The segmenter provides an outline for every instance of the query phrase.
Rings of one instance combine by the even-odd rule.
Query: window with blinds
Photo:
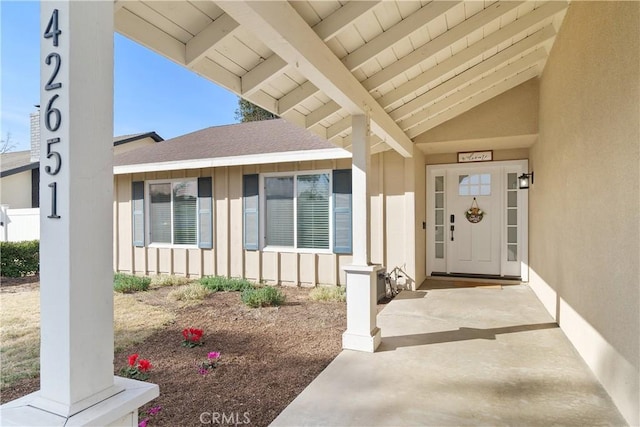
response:
[[[285,176],[277,176],[265,177],[264,181],[265,191],[265,246],[288,247],[304,249],[330,249],[330,200],[331,194],[330,185],[331,181],[329,173],[302,173]]]
[[[186,181],[173,183],[173,244],[186,244],[195,245],[197,242],[197,185],[196,181]]]
[[[329,199],[330,195],[329,182],[329,174],[315,174],[311,175],[299,175],[296,180],[297,188],[297,248],[326,249],[330,249],[329,232]]]
[[[150,204],[149,210],[150,230],[150,243],[171,243],[171,184],[166,183],[149,185]]]
[[[149,205],[150,243],[160,243],[193,245],[197,244],[198,222],[198,183],[194,180],[149,184],[149,194],[150,200]]]
[[[269,177],[265,179],[266,199],[266,245],[291,247],[294,246],[294,181],[292,176],[287,177]]]

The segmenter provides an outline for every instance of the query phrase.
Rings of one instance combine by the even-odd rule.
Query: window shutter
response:
[[[213,232],[212,209],[212,177],[203,177],[198,179],[198,211],[199,235],[198,244],[199,248],[211,249],[213,246]]]
[[[144,181],[132,182],[132,235],[133,245],[137,247],[144,247],[145,243],[144,210]]]
[[[243,245],[245,250],[259,250],[259,174],[243,175]]]
[[[352,254],[352,175],[350,169],[333,170],[333,211],[334,245],[334,253],[339,254]]]

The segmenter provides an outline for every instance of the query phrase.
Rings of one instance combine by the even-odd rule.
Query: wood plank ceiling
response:
[[[327,138],[337,146],[350,148],[352,114],[367,114],[371,116],[372,153],[393,149],[406,157],[412,154],[415,137],[528,80],[540,76],[568,5],[568,1],[403,1],[227,1],[164,1],[118,0],[114,5],[116,31],[264,108]]]

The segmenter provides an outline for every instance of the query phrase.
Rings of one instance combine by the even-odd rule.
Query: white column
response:
[[[106,2],[43,2],[41,6],[41,172],[40,195],[41,217],[41,397],[59,404],[72,412],[89,396],[113,393],[113,367],[112,212],[113,73],[113,10],[109,10]],[[60,84],[59,88],[47,90],[45,86],[55,72],[57,60],[48,55],[59,55],[60,71],[52,81],[53,85]],[[56,8],[59,34],[48,39],[43,36],[49,26],[54,32]],[[47,157],[48,152],[58,152],[59,158],[55,155]],[[53,137],[60,141],[51,144]]]
[[[361,266],[370,265],[370,201],[369,188],[370,152],[369,118],[363,114],[356,116],[352,116],[352,185],[353,251],[353,264]]]
[[[370,159],[369,118],[364,115],[352,116],[352,203],[353,245],[353,264],[345,267],[347,283],[347,329],[343,335],[343,348],[354,350],[372,352],[380,345],[380,330],[376,324],[376,285],[377,273],[382,267],[370,264],[370,207],[369,182]]]
[[[41,319],[41,390],[2,407],[3,425],[109,425],[116,422],[134,426],[137,421],[137,408],[158,395],[158,386],[113,377],[113,272],[112,268],[113,216],[113,1],[42,1],[40,34],[41,46],[41,117],[40,192],[41,218],[40,263]]]

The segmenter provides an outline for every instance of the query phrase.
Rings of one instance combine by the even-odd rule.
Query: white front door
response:
[[[449,260],[449,273],[496,275],[500,275],[500,253],[502,200],[500,190],[502,186],[500,172],[495,168],[467,168],[447,171],[447,218],[449,226],[449,234],[447,244],[447,253]],[[478,209],[481,214],[473,215],[474,209]],[[470,219],[466,217],[467,212],[471,212]]]
[[[427,275],[443,274],[502,276],[521,277],[523,281],[528,279],[527,228],[527,191],[517,189],[517,176],[527,171],[528,161],[514,161],[427,166]],[[467,218],[467,211],[473,214],[476,207],[481,211],[481,216]]]

